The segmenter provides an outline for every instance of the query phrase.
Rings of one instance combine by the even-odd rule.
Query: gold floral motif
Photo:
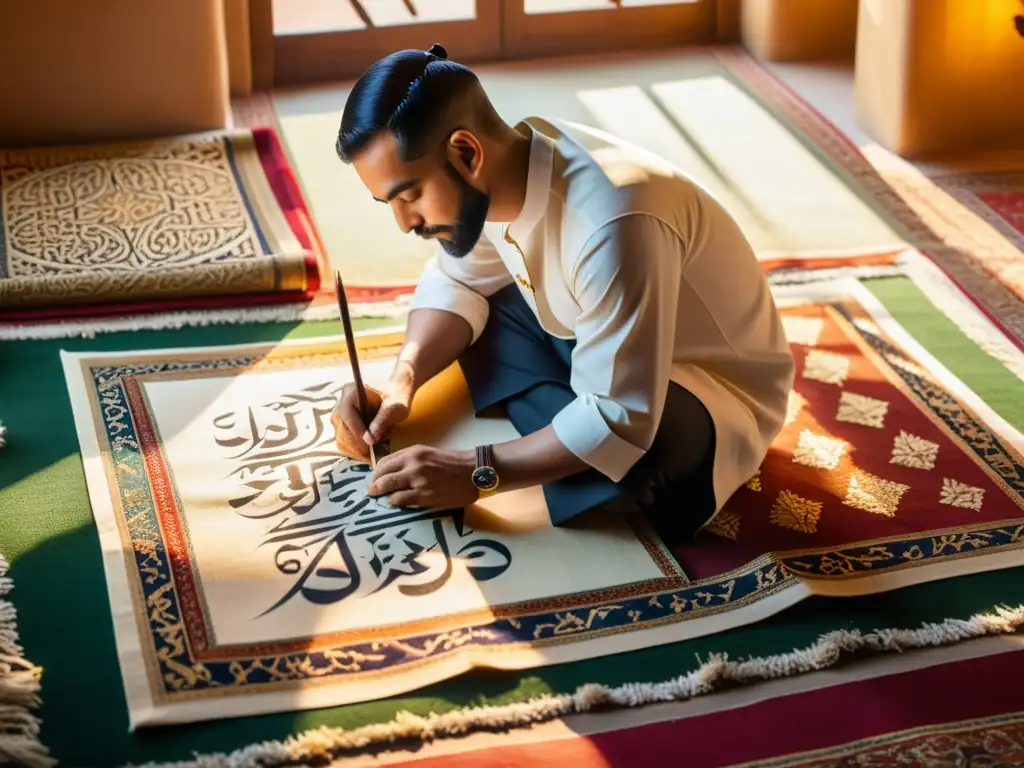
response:
[[[942,534],[931,539],[931,550],[930,555],[934,557],[945,553],[947,549],[960,553],[966,548],[971,551],[979,550],[991,546],[993,542],[991,533],[982,531],[954,534]],[[1010,543],[1015,543],[1020,540],[1021,531],[1024,530],[1024,525],[1016,529]]]
[[[929,470],[934,468],[939,448],[938,444],[901,430],[899,435],[894,439],[890,463],[917,469]]]
[[[888,402],[874,398],[844,391],[840,396],[839,406],[835,417],[837,421],[845,422],[882,429],[889,404]]]
[[[736,540],[738,536],[741,519],[741,515],[736,511],[729,509],[724,509],[715,516],[712,520],[704,529],[710,533],[725,538]]]
[[[553,636],[570,634],[588,630],[595,619],[605,619],[613,611],[622,610],[623,606],[619,605],[607,605],[590,609],[585,619],[578,616],[576,612],[570,611],[563,614],[555,614],[556,623],[550,623],[538,624],[535,628],[533,638],[538,639],[543,635],[545,630],[550,629]]]
[[[398,640],[378,641],[370,644],[371,651],[376,651],[384,647],[392,648],[403,652],[407,658],[428,658],[439,651],[448,651],[468,644],[478,639],[493,640],[498,636],[492,631],[487,629],[478,629],[464,628],[441,634],[431,638],[421,646],[412,644]]]
[[[758,492],[762,491],[761,475],[761,471],[759,468],[746,484],[747,489]]]
[[[782,490],[771,508],[769,518],[771,522],[782,527],[804,533],[815,533],[822,509],[822,503],[806,499],[788,490]]]
[[[848,506],[865,511],[889,517],[895,516],[899,503],[909,486],[886,480],[862,471],[854,471],[850,478],[846,496],[843,503]]]
[[[693,598],[689,600],[677,594],[673,594],[669,607],[676,613],[680,613],[688,609],[694,610],[708,607],[714,604],[728,604],[732,599],[736,583],[734,578],[723,584],[709,585],[708,589],[696,592]]]
[[[776,564],[767,570],[760,570],[756,572],[756,590],[759,591],[774,586],[778,583],[783,580],[786,574],[781,565]]]
[[[805,428],[801,433],[792,458],[793,462],[820,469],[835,469],[838,465],[847,448],[847,444],[841,440],[822,435],[816,434]]]
[[[848,357],[841,355],[816,349],[807,351],[803,372],[804,378],[841,386],[849,374],[850,361]]]
[[[925,555],[923,551],[919,545],[915,544],[902,554],[903,559],[912,561],[924,559]]]
[[[956,507],[971,509],[977,511],[981,511],[984,493],[984,489],[971,486],[950,478],[944,478],[940,496],[940,503]]]
[[[857,554],[850,554],[842,552],[835,552],[824,555],[816,562],[809,562],[798,560],[787,561],[787,568],[791,571],[798,574],[802,572],[815,575],[832,576],[842,576],[869,571],[875,567],[875,563],[892,561],[893,555],[885,545],[874,545]]]
[[[783,315],[782,322],[786,338],[789,343],[810,346],[814,346],[817,342],[824,325],[824,320],[819,317],[808,317]]]
[[[787,411],[784,424],[788,425],[795,421],[803,409],[808,403],[807,399],[794,390],[791,390],[788,397],[787,406]]]

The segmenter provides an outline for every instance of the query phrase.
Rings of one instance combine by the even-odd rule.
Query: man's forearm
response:
[[[570,451],[558,438],[553,427],[549,425],[541,430],[512,441],[493,446],[493,457],[500,480],[500,490],[513,490],[557,481],[588,469],[589,465]]]
[[[460,316],[448,311],[433,309],[417,309],[410,312],[407,324],[404,344],[397,363],[394,377],[408,385],[412,394],[432,378],[448,368],[472,342],[472,329],[468,322]]]

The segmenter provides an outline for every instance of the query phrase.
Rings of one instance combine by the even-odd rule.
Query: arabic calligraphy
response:
[[[265,616],[298,597],[317,606],[375,594],[394,585],[403,596],[418,597],[437,592],[453,577],[453,559],[458,559],[474,579],[481,582],[500,576],[511,566],[511,551],[501,542],[477,536],[465,523],[463,510],[416,509],[396,507],[383,498],[367,496],[370,466],[338,455],[329,418],[341,387],[323,382],[262,404],[220,414],[213,419],[214,439],[234,466],[226,478],[238,483],[241,492],[228,500],[229,506],[242,517],[270,522],[258,548],[273,549],[273,562],[280,573],[293,579],[291,587],[260,616]]]

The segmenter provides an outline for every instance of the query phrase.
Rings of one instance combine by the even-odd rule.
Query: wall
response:
[[[857,30],[858,0],[742,0],[742,42],[755,57],[771,61],[801,61],[814,60],[823,61],[852,60],[855,53]]]
[[[228,75],[223,0],[0,0],[0,146],[81,142],[185,133],[224,127],[228,117]]]
[[[868,131],[885,147],[907,157],[972,149],[1024,146],[1024,40],[1014,30],[1012,18],[1022,8],[1017,0],[986,0],[977,3],[960,0],[861,0],[855,74],[855,92],[858,114]]]
[[[243,96],[251,94],[253,90],[253,78],[250,30],[249,0],[224,0],[225,29],[229,72],[230,91],[232,96]]]

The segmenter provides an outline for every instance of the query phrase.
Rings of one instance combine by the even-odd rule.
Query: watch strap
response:
[[[476,464],[477,468],[484,467],[493,467],[493,451],[491,445],[476,446]]]

